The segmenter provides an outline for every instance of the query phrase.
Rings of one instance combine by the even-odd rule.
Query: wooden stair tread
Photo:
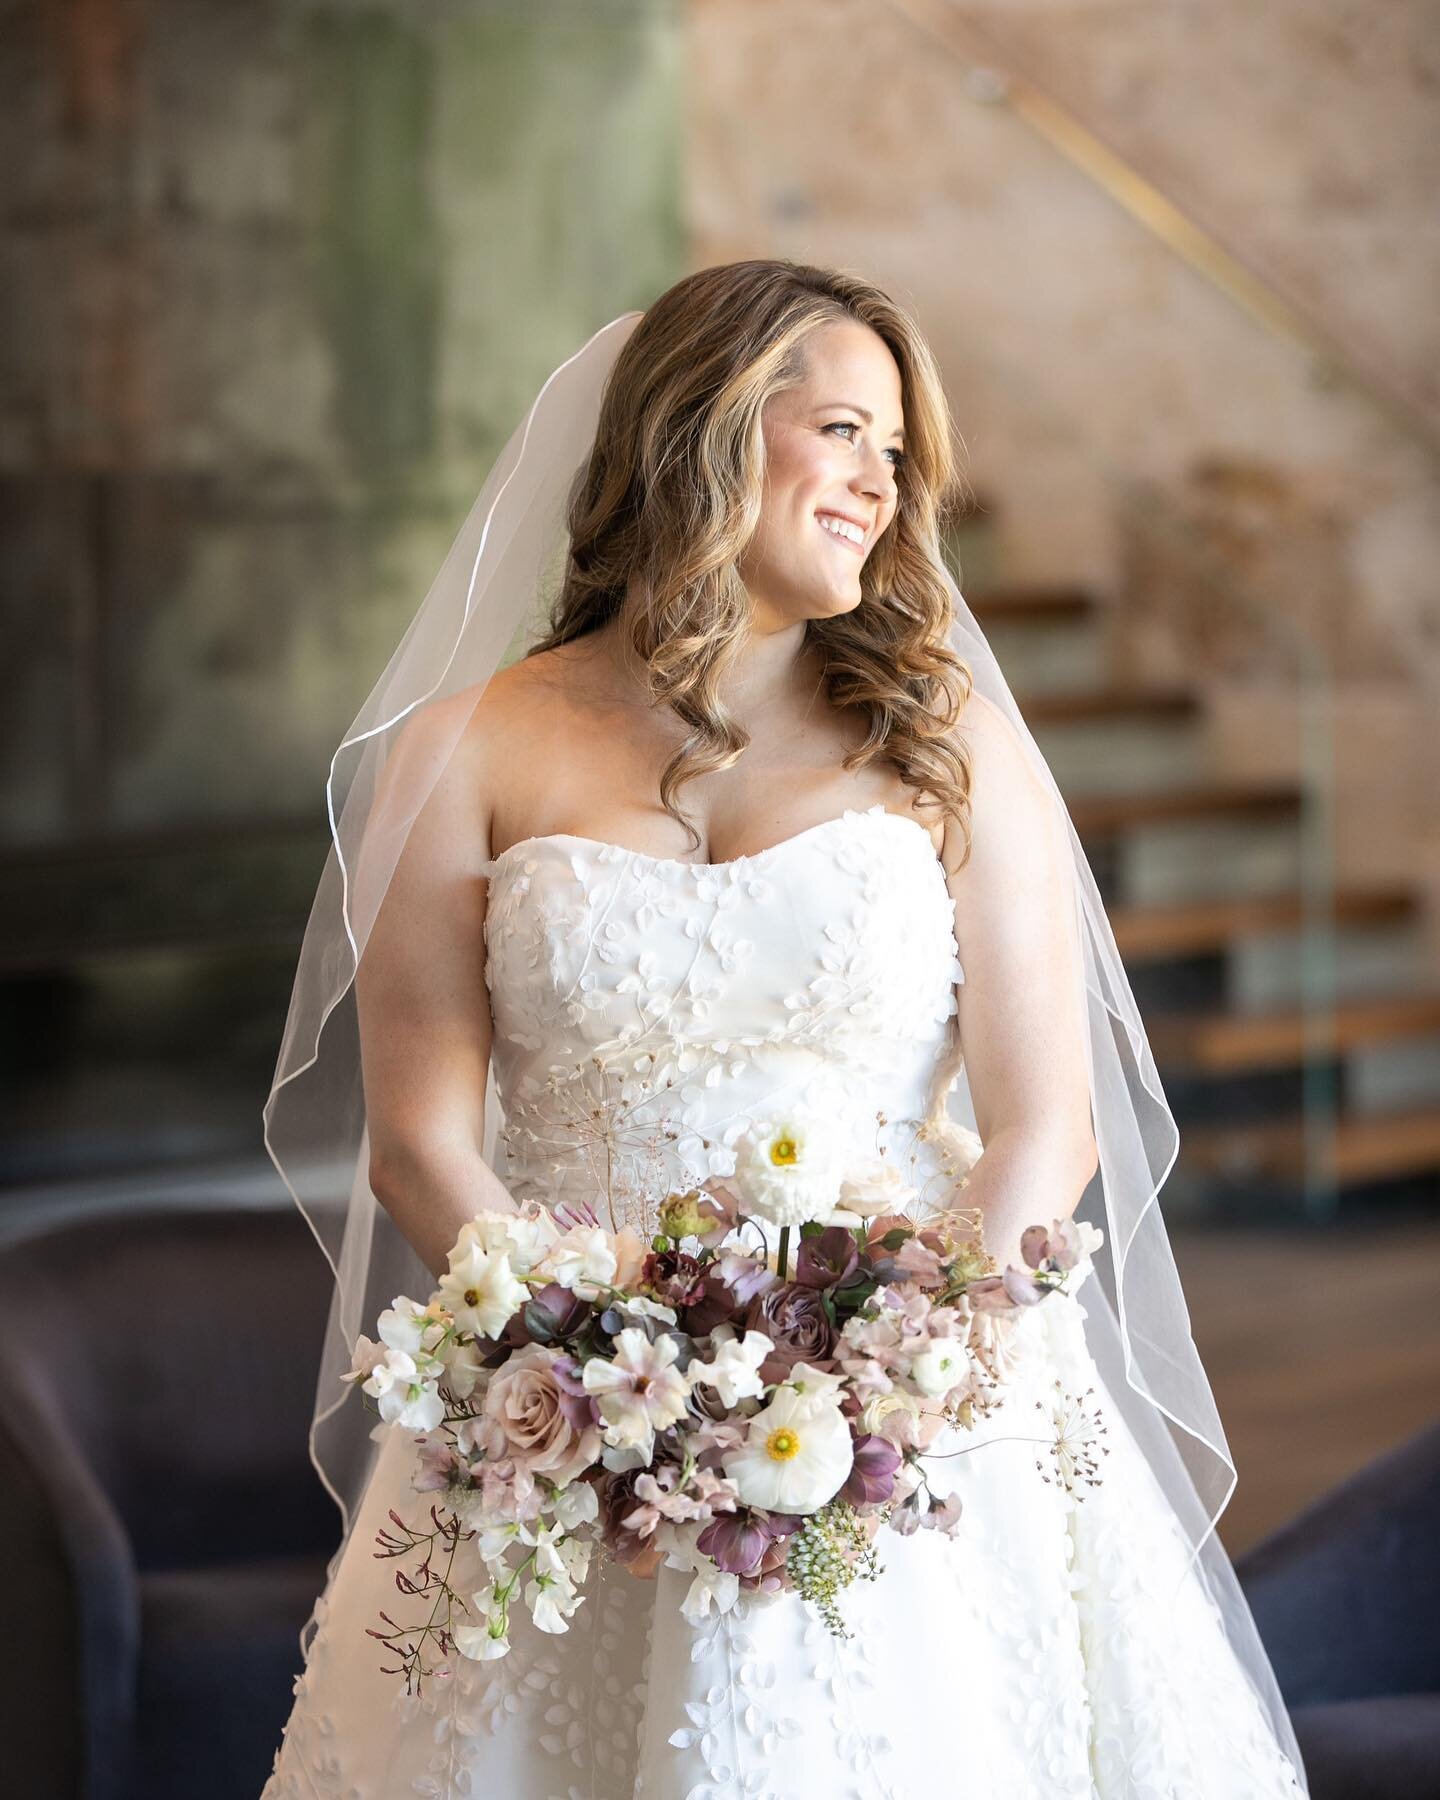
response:
[[[1288,1010],[1254,1014],[1215,1012],[1163,1016],[1146,1022],[1152,1049],[1161,1064],[1183,1064],[1187,1072],[1226,1074],[1264,1066],[1285,1066],[1300,1062],[1310,1053],[1332,1055],[1363,1046],[1440,1032],[1440,992],[1367,996],[1342,1000],[1317,1020],[1309,1020],[1301,1010]]]
[[[1109,912],[1117,947],[1125,960],[1153,960],[1220,950],[1234,938],[1270,931],[1298,929],[1306,915],[1303,895],[1294,890],[1277,894],[1213,899],[1149,906],[1117,906]],[[1336,923],[1347,925],[1401,923],[1414,917],[1418,903],[1414,891],[1405,887],[1337,888],[1329,903]]]
[[[1077,834],[1083,839],[1107,838],[1136,825],[1204,819],[1260,819],[1293,816],[1300,808],[1304,793],[1295,783],[1255,784],[1221,780],[1131,792],[1071,796],[1066,800]]]
[[[1196,716],[1200,710],[1200,696],[1193,687],[1140,686],[1118,683],[1071,691],[1037,692],[1018,701],[1023,716],[1032,727],[1038,724],[1052,725],[1096,721],[1187,719]]]
[[[1440,1107],[1432,1106],[1382,1114],[1342,1116],[1336,1119],[1332,1139],[1335,1178],[1352,1183],[1413,1174],[1440,1167]],[[1304,1173],[1304,1127],[1299,1117],[1251,1124],[1183,1129],[1181,1150],[1188,1167],[1232,1177],[1261,1176],[1298,1181]]]

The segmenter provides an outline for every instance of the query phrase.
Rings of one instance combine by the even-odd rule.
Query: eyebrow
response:
[[[839,401],[825,404],[818,410],[830,410],[836,407],[840,407],[857,413],[868,426],[874,423],[874,416],[870,411],[852,402]],[[890,435],[895,438],[904,438],[904,432],[902,428],[898,428]]]

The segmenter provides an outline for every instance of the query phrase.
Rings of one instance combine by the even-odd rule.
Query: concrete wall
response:
[[[489,463],[547,372],[605,320],[646,300],[681,272],[676,15],[670,0],[604,0],[596,6],[273,0],[77,0],[65,7],[13,0],[5,9],[0,151],[9,177],[0,248],[11,318],[0,338],[0,514],[7,655],[0,665],[0,839],[21,843],[318,810],[328,756],[424,592]]]

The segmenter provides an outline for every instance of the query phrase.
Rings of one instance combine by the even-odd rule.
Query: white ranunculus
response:
[[[828,1221],[836,1205],[841,1175],[836,1124],[824,1124],[798,1109],[782,1117],[763,1121],[746,1131],[737,1144],[733,1184],[741,1196],[744,1210],[780,1228]]]
[[[941,1398],[966,1377],[970,1367],[964,1344],[958,1338],[931,1339],[925,1349],[911,1359],[909,1373],[910,1382],[927,1398]]]
[[[565,1233],[550,1246],[537,1266],[537,1273],[589,1300],[597,1299],[599,1287],[611,1285],[618,1268],[618,1260],[612,1239],[605,1229],[598,1227],[577,1227]]]
[[[690,1364],[689,1372],[692,1384],[703,1383],[715,1389],[725,1407],[733,1409],[742,1398],[759,1397],[764,1393],[765,1383],[759,1372],[760,1365],[774,1349],[773,1341],[766,1334],[748,1329],[741,1340],[732,1336],[715,1341],[712,1356],[707,1362]]]
[[[438,1285],[441,1301],[454,1317],[458,1329],[491,1339],[499,1337],[509,1319],[529,1298],[529,1289],[517,1277],[506,1252],[485,1250],[477,1243],[452,1263]]]
[[[806,1514],[816,1511],[833,1497],[849,1475],[853,1462],[853,1445],[849,1424],[832,1398],[807,1396],[787,1384],[779,1388],[769,1403],[749,1420],[746,1441],[724,1459],[724,1474],[734,1482],[742,1504],[785,1513]]]

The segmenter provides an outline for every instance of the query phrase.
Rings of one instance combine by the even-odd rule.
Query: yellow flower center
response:
[[[770,1160],[774,1166],[791,1166],[798,1162],[799,1148],[794,1138],[788,1135],[782,1135],[773,1141],[770,1150]]]
[[[774,1460],[792,1460],[800,1451],[800,1441],[798,1433],[788,1427],[779,1427],[769,1434],[766,1441],[766,1453]]]
[[[471,1287],[464,1291],[464,1300],[467,1306],[473,1307],[477,1305],[480,1297],[477,1289]]]

